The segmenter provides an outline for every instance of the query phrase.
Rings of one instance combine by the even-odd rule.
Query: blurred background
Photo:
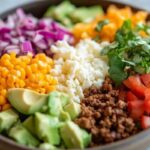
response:
[[[0,13],[3,12],[12,7],[14,7],[18,5],[25,4],[23,3],[28,3],[30,1],[36,1],[34,0],[0,0],[0,4],[1,8],[0,9]],[[120,1],[124,3],[131,4],[136,6],[150,11],[150,0],[113,0],[116,1]]]

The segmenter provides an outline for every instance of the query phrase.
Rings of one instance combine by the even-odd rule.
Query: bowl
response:
[[[90,150],[136,150],[150,150],[150,129],[148,129],[146,130],[141,132],[135,135],[123,140],[109,144],[92,148],[87,148]],[[62,1],[60,0],[40,0],[42,1],[38,1],[30,2],[27,4],[19,6],[25,10],[25,12],[30,13],[39,18],[41,17],[50,5],[56,5],[60,3]],[[120,8],[125,6],[126,5],[119,2],[115,2],[103,0],[93,0],[89,1],[85,0],[71,0],[72,3],[78,6],[89,6],[98,4],[100,5],[106,10],[109,5],[114,4],[118,7]],[[0,150],[39,150],[37,149],[32,149],[25,146],[18,145],[18,144],[11,140],[1,135],[0,136]],[[16,8],[14,8],[5,12],[0,15],[0,18],[5,19],[8,15],[13,13],[14,11],[15,13]],[[132,11],[137,11],[142,9],[133,6],[129,6],[134,10]],[[149,14],[148,19],[150,19],[150,15]]]

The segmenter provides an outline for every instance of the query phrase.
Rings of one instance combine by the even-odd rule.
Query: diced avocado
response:
[[[29,146],[30,147],[35,147],[39,145],[40,143],[31,133],[20,124],[17,124],[11,128],[9,132],[9,137],[10,137],[16,141],[16,142],[20,144]]]
[[[28,115],[32,114],[41,110],[41,109],[47,102],[47,95],[44,94],[40,94],[32,90],[20,88],[13,88],[8,90],[8,99],[12,106],[21,113]]]
[[[57,116],[59,116],[63,108],[63,106],[64,106],[69,103],[70,99],[69,99],[68,95],[64,94],[66,93],[55,92],[51,92],[48,97],[48,103],[49,111],[50,115]]]
[[[49,111],[50,115],[57,116],[59,116],[60,112],[62,109],[62,105],[60,99],[60,93],[58,92],[51,92],[48,97],[48,103]]]
[[[66,112],[62,110],[60,113],[59,118],[60,121],[67,121],[71,120],[71,118],[68,112]]]
[[[68,17],[68,14],[72,13],[75,9],[75,6],[73,5],[68,1],[65,1],[63,2],[56,7],[54,6],[50,7],[45,14],[46,17],[51,17],[58,21],[62,22],[63,24],[67,26],[71,26],[72,25],[71,21]]]
[[[68,112],[72,120],[73,120],[79,115],[81,110],[80,109],[80,104],[79,104],[75,102],[72,102],[70,103],[65,106],[64,107],[64,111]]]
[[[64,107],[66,105],[71,102],[70,97],[66,94],[62,92],[61,91],[60,97],[62,106]]]
[[[29,117],[22,123],[25,128],[34,135],[35,135],[35,127],[34,116],[31,116]]]
[[[63,2],[56,7],[57,6],[51,6],[47,11],[44,16],[48,17],[52,17],[54,19],[58,21],[64,25],[68,27],[72,27],[75,23],[82,22],[84,22],[90,20],[95,17],[97,16],[95,15],[101,15],[103,14],[103,10],[101,6],[82,7],[77,7],[69,2],[70,1],[63,1]]]
[[[81,7],[77,9],[70,14],[69,15],[70,18],[72,19],[73,23],[84,22],[89,20],[95,17],[97,16],[95,15],[99,15],[103,14],[103,10],[101,6],[93,6],[89,7],[88,8],[86,7]]]
[[[88,145],[91,141],[91,135],[87,133],[87,132],[82,129],[77,125],[73,122],[71,121],[69,121],[65,123],[64,124],[60,129],[60,133],[63,140],[67,148],[80,148],[82,149],[88,146]]]
[[[48,115],[45,115],[40,113],[36,113],[35,116],[35,130],[38,137],[40,139],[45,142],[47,142],[53,145],[58,145],[60,142],[60,137],[58,127],[59,129],[59,119],[57,117],[53,117]]]
[[[12,125],[13,125],[18,121],[19,117],[17,113],[12,109],[8,109],[8,110],[1,112],[0,113],[0,132],[2,132],[2,131],[10,129]]]
[[[40,149],[45,150],[49,150],[58,149],[56,147],[48,143],[42,143],[39,147]]]

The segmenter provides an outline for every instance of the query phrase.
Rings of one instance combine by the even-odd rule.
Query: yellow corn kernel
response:
[[[39,72],[38,71],[38,65],[36,64],[31,64],[31,66],[30,66],[33,73]],[[39,71],[40,71],[40,70],[39,69]]]
[[[27,77],[30,77],[32,74],[32,70],[30,66],[27,66],[25,69]]]
[[[49,83],[44,80],[40,80],[38,84],[41,88],[42,87],[49,85],[47,84]]]
[[[26,65],[30,64],[31,58],[32,57],[26,56],[21,56],[18,58],[22,59],[20,60],[26,64]]]
[[[10,60],[10,58],[11,58],[9,54],[5,54],[1,57],[1,61]]]
[[[0,105],[4,105],[7,101],[5,97],[1,95],[0,96]]]
[[[16,53],[14,52],[12,52],[9,54],[11,59],[12,60],[16,59]]]
[[[5,97],[6,97],[7,91],[6,89],[1,89],[0,91],[0,95],[4,96]]]
[[[40,59],[38,60],[46,61],[46,55],[44,53],[40,53],[36,55],[35,58]]]
[[[46,81],[50,84],[58,84],[58,82],[54,77],[50,75],[46,75]]]
[[[1,67],[1,73],[2,77],[7,77],[7,76],[9,73],[9,71],[7,67]]]
[[[11,106],[9,103],[8,103],[4,104],[2,107],[2,111],[6,110],[12,107]]]
[[[0,80],[0,84],[3,88],[7,86],[6,83],[6,79],[5,78],[1,78]]]
[[[46,61],[48,65],[53,66],[54,64],[53,60],[51,58],[47,57]]]
[[[56,86],[46,86],[45,89],[46,89],[46,93],[48,93],[52,91],[55,91],[56,90]]]
[[[20,89],[21,88],[25,87],[25,81],[21,80],[20,80],[16,83],[18,83]]]
[[[25,79],[26,75],[25,69],[23,68],[19,68],[21,69],[17,71],[20,71],[21,75],[20,77],[21,79]]]
[[[16,87],[14,85],[15,81],[16,83],[17,77],[13,75],[9,75],[6,82],[7,82],[7,86],[10,88]]]
[[[40,88],[36,89],[37,92],[42,93],[44,94],[46,91],[46,89],[44,88]]]

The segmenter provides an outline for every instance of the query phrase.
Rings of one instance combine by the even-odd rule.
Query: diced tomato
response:
[[[146,88],[148,89],[145,89],[144,94],[145,92],[144,96],[145,94],[145,100],[150,100],[150,88]]]
[[[131,117],[136,120],[141,119],[139,118],[143,115],[144,111],[144,106],[143,108],[144,104],[144,101],[140,100],[130,100],[132,101],[128,101],[128,107],[130,114]]]
[[[145,116],[143,115],[141,119],[141,125],[143,129],[146,129],[150,127],[150,117],[149,116]]]
[[[128,93],[127,91],[126,99],[127,97],[127,101],[129,101],[140,100],[130,91]]]
[[[150,73],[148,74],[141,75],[141,77],[140,77],[143,83],[146,87],[150,88]]]
[[[146,88],[142,83],[139,76],[138,75],[136,76],[130,76],[127,80],[123,80],[125,81],[123,82],[125,86],[129,88],[135,95],[141,98],[144,98],[145,94],[144,96],[145,93],[144,92]]]
[[[144,108],[145,112],[150,113],[150,100],[145,100],[144,103]]]

